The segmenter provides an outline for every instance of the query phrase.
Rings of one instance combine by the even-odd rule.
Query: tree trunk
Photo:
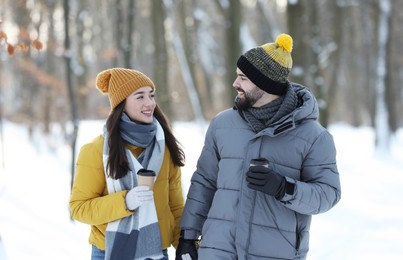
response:
[[[295,82],[302,84],[311,89],[315,95],[319,105],[320,115],[319,121],[326,128],[329,121],[328,117],[329,113],[327,103],[327,90],[324,84],[323,76],[321,72],[321,65],[319,60],[319,56],[323,50],[320,29],[319,4],[317,0],[304,0],[288,5],[288,20],[289,30],[294,42],[294,50],[292,54],[293,60],[293,68],[291,71],[290,79]]]
[[[326,93],[325,98],[326,106],[322,110],[320,116],[321,117],[320,121],[326,128],[330,122],[330,115],[335,103],[336,98],[336,91],[339,86],[339,78],[341,74],[341,66],[343,57],[344,35],[345,34],[343,30],[344,26],[345,16],[345,7],[340,5],[335,2],[331,1],[330,6],[331,10],[333,10],[333,17],[331,25],[333,29],[329,31],[333,31],[332,40],[336,45],[335,49],[328,52],[333,52],[327,60],[322,62],[326,64],[324,69],[322,64],[321,66],[321,70],[332,71],[329,74],[329,79],[327,82],[327,86],[322,86],[322,88],[326,88]],[[329,46],[325,46],[325,48],[330,48]],[[324,73],[322,73],[322,77],[324,77]]]
[[[116,14],[115,19],[114,37],[115,42],[116,54],[116,55],[113,60],[112,66],[115,67],[119,67],[124,66],[121,64],[121,60],[120,58],[122,54],[122,47],[123,27],[123,15],[122,4],[121,0],[115,0],[115,10]]]
[[[71,139],[70,139],[72,155],[71,156],[71,189],[73,184],[74,179],[75,161],[75,151],[78,128],[77,116],[76,107],[75,96],[73,88],[71,68],[71,51],[70,47],[69,24],[69,0],[64,0],[64,21],[65,39],[64,43],[65,51],[65,58],[66,80],[66,84],[68,92],[69,98],[69,102],[71,114],[71,118],[73,127],[73,131],[71,134]]]
[[[240,37],[240,27],[242,18],[241,15],[241,4],[240,0],[229,1],[229,8],[226,13],[226,23],[228,23],[228,27],[226,31],[226,40],[227,40],[225,48],[226,52],[226,71],[227,69],[226,78],[226,86],[228,90],[228,100],[229,104],[233,105],[234,101],[235,93],[232,87],[232,85],[236,77],[236,64],[238,59],[241,54]]]
[[[386,71],[387,73],[385,81],[386,87],[386,101],[389,118],[388,124],[391,132],[394,133],[398,130],[399,126],[398,117],[399,119],[399,112],[398,108],[400,96],[398,85],[394,83],[393,76],[394,73],[398,74],[399,72],[394,69],[399,67],[399,63],[394,61],[393,47],[393,43],[395,43],[393,35],[392,35],[395,30],[392,22],[393,12],[396,12],[396,9],[394,5],[395,1],[391,1],[391,8],[392,12],[388,20],[389,28],[389,32],[387,42],[387,56],[386,67],[387,65]]]
[[[135,5],[135,1],[133,0],[129,0],[128,13],[127,29],[128,28],[126,35],[126,42],[123,49],[124,58],[123,56],[124,61],[124,65],[127,69],[132,67],[131,60],[133,46],[132,35],[134,31]],[[153,3],[155,2],[154,0]]]
[[[172,17],[172,22],[173,22],[172,26],[173,30],[172,32],[173,36],[172,42],[174,51],[177,56],[181,69],[185,86],[186,87],[193,110],[195,117],[195,121],[200,123],[204,123],[204,118],[199,97],[197,94],[196,87],[195,83],[191,75],[190,67],[184,51],[183,44],[181,39],[178,33],[174,14],[174,9],[172,0],[164,0],[165,8],[169,17]]]
[[[154,71],[153,75],[155,83],[158,88],[158,93],[157,97],[159,105],[167,116],[170,119],[173,115],[172,110],[170,104],[171,97],[169,89],[168,80],[168,56],[166,43],[165,36],[165,29],[164,24],[166,16],[162,1],[152,1],[152,16],[153,28],[154,50],[154,61],[153,65]]]
[[[296,1],[293,3],[288,3],[287,8],[287,13],[288,29],[293,39],[293,46],[294,50],[292,54],[293,62],[293,67],[290,74],[290,80],[302,84],[306,84],[305,79],[305,75],[307,71],[305,64],[306,59],[305,38],[307,34],[306,24],[307,19],[304,5],[303,1]]]
[[[80,67],[80,73],[77,73],[76,80],[77,78],[78,96],[78,103],[77,118],[88,118],[90,115],[87,113],[90,111],[87,106],[88,96],[86,89],[87,85],[89,70],[88,65],[85,61],[85,43],[86,45],[85,33],[88,29],[86,28],[84,19],[77,14],[76,20],[76,34],[77,49],[76,51],[78,55],[77,59],[80,64],[76,65]],[[78,4],[78,9],[77,13],[84,12],[85,8],[84,3],[80,1]]]
[[[389,35],[390,4],[390,0],[379,1],[379,14],[380,12],[378,27],[378,58],[376,74],[377,75],[376,86],[376,116],[375,120],[376,144],[377,151],[382,152],[388,152],[389,148],[389,139],[390,131],[388,121],[388,113],[386,105],[386,93],[387,57],[388,59],[387,50],[387,42]]]
[[[241,51],[240,28],[242,19],[241,10],[242,5],[240,0],[229,1],[227,9],[222,4],[220,0],[213,1],[214,2],[225,20],[226,28],[225,27],[226,35],[226,42],[224,47],[225,51],[225,67],[226,71],[225,76],[225,81],[224,83],[227,90],[228,103],[232,105],[234,101],[235,94],[232,85],[236,77],[236,64],[239,57],[242,54]]]

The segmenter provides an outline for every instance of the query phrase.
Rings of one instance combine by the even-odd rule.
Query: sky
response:
[[[55,127],[51,136],[44,136],[37,131],[33,131],[32,138],[29,138],[27,127],[5,121],[1,132],[0,148],[0,260],[16,260],[25,259],[32,260],[63,259],[90,260],[90,246],[88,242],[89,226],[70,219],[68,204],[70,193],[70,147],[61,139],[62,133]],[[397,134],[392,140],[390,153],[378,153],[374,148],[374,130],[368,127],[354,128],[346,124],[339,123],[330,126],[329,130],[334,137],[338,154],[337,158],[342,187],[342,197],[340,202],[328,212],[313,216],[310,237],[310,248],[308,259],[316,260],[383,259],[403,259],[403,128]],[[184,196],[190,184],[190,180],[203,144],[206,125],[201,125],[190,122],[174,122],[174,130],[186,153],[186,165],[182,170]],[[77,148],[101,133],[103,121],[82,121],[80,127]],[[174,249],[169,247],[170,259],[174,259]]]

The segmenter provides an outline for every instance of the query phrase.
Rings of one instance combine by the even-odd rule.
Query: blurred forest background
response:
[[[233,106],[236,93],[231,86],[236,76],[236,62],[240,55],[251,48],[274,41],[281,32],[293,36],[294,44],[292,55],[294,63],[289,80],[308,86],[316,95],[320,109],[320,122],[326,127],[334,123],[343,122],[353,126],[369,126],[375,130],[375,143],[378,150],[387,152],[395,133],[403,127],[403,53],[400,48],[403,44],[403,1],[399,0],[99,0],[0,0],[0,148],[3,155],[1,169],[5,169],[3,121],[10,121],[25,126],[34,139],[36,132],[51,137],[48,145],[51,149],[59,145],[52,137],[62,138],[71,147],[71,184],[74,177],[76,142],[81,120],[105,119],[109,112],[109,101],[95,89],[95,78],[100,71],[113,67],[134,68],[147,74],[157,86],[157,101],[172,122],[184,121],[207,122],[220,111]]]
[[[377,142],[387,144],[388,139],[403,123],[403,93],[402,89],[403,75],[402,67],[403,53],[399,48],[403,45],[402,20],[403,1],[395,0],[133,0],[0,0],[0,120],[5,119],[27,125],[32,129],[39,129],[45,133],[50,133],[55,129],[61,129],[66,138],[74,144],[80,119],[105,119],[109,112],[109,101],[95,89],[95,77],[101,70],[112,67],[122,67],[138,69],[151,77],[157,86],[157,100],[172,121],[208,121],[218,112],[233,105],[235,92],[231,86],[235,78],[236,62],[240,54],[251,48],[274,41],[277,35],[284,32],[290,34],[294,40],[293,58],[294,64],[289,80],[305,85],[314,91],[320,106],[320,121],[325,127],[334,122],[344,121],[354,126],[368,125],[377,129]]]

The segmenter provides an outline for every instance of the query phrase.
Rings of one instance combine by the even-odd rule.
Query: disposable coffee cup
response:
[[[268,168],[269,164],[269,163],[266,159],[262,158],[257,158],[259,159],[252,159],[250,162],[250,166],[262,166]]]
[[[145,169],[140,169],[137,173],[137,178],[138,186],[148,186],[152,191],[154,183],[156,174],[154,171]]]

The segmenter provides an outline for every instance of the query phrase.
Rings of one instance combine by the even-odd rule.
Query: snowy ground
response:
[[[44,137],[34,132],[33,141],[29,141],[27,130],[23,127],[6,122],[3,126],[4,142],[0,142],[0,238],[0,260],[41,259],[78,260],[90,259],[90,247],[87,242],[89,226],[69,220],[68,203],[70,189],[70,154],[68,146],[55,137]],[[314,217],[311,232],[311,247],[308,259],[320,260],[361,259],[403,259],[403,129],[393,141],[390,155],[381,154],[375,155],[373,144],[373,131],[369,128],[353,128],[347,125],[337,124],[329,128],[335,139],[338,152],[338,161],[342,184],[342,199],[338,205],[329,212]],[[188,189],[190,177],[194,169],[203,141],[205,129],[191,123],[176,123],[174,128],[185,149],[187,156],[187,164],[183,170],[184,191]],[[101,122],[83,122],[80,128],[78,147],[101,131]],[[170,259],[174,259],[173,255],[174,251],[169,249]]]

